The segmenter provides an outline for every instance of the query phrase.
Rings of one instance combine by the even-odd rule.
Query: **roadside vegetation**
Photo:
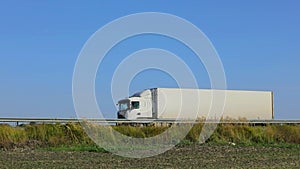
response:
[[[91,151],[104,152],[104,150],[96,146],[96,145],[87,135],[82,127],[79,123],[68,123],[66,124],[31,124],[13,127],[9,125],[3,124],[0,125],[0,149],[5,150],[28,146],[31,148],[46,148],[52,150],[60,150]],[[278,125],[256,126],[229,124],[219,124],[212,136],[206,141],[209,144],[228,144],[244,146],[245,145],[257,145],[280,146],[294,146],[299,147],[300,143],[300,126],[292,125]],[[153,126],[143,127],[121,126],[113,126],[114,129],[119,132],[129,136],[142,138],[155,136],[165,131],[169,127],[157,127]],[[200,123],[193,126],[193,127],[185,138],[180,144],[197,144],[199,140],[198,140],[203,124]]]

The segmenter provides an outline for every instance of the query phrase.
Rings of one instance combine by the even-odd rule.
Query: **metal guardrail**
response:
[[[119,119],[88,119],[56,118],[0,118],[0,123],[18,123],[16,124],[23,123],[60,123],[81,122],[90,122],[103,124],[120,123],[138,123],[136,124],[143,123],[205,123],[203,122],[208,123],[214,124],[218,123],[225,124],[274,124],[293,124],[300,125],[300,120],[251,120],[247,121],[229,120],[220,121],[210,120],[205,121],[201,120],[200,121],[184,120],[180,120],[168,119],[164,120],[148,119],[135,120]]]

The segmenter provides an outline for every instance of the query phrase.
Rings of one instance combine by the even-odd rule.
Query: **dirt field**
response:
[[[183,146],[177,147],[158,156],[142,159],[133,159],[116,156],[110,153],[75,151],[56,151],[34,150],[28,150],[4,151],[0,152],[0,168],[300,168],[300,149],[295,147],[293,148],[266,147],[252,146],[248,147],[230,146],[193,145],[185,145]]]

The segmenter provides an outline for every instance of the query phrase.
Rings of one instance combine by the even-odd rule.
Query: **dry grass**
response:
[[[226,125],[219,125],[216,132],[213,135],[212,140],[215,142],[233,142],[237,143],[250,145],[255,144],[276,144],[280,143],[295,144],[300,144],[300,126],[286,125],[275,125],[259,126],[237,125],[233,125],[230,124]]]
[[[27,140],[28,138],[28,137],[25,131],[24,132],[24,128],[18,127],[12,127],[8,125],[4,124],[3,124],[1,125],[0,126],[0,143],[7,144],[5,143],[18,142],[23,142]]]

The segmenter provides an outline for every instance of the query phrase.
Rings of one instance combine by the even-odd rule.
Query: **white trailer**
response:
[[[166,88],[152,88],[136,93],[128,98],[118,101],[119,110],[118,113],[118,118],[123,118],[132,120],[139,119],[168,119],[193,120],[207,117],[212,120],[221,118],[228,119],[264,120],[271,120],[274,118],[273,105],[273,93],[269,91],[253,91],[231,90],[221,90],[199,89]]]

